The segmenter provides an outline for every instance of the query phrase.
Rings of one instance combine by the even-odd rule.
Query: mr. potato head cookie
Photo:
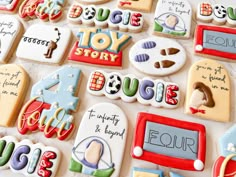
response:
[[[230,92],[231,94],[230,78],[227,71],[224,66],[214,60],[204,59],[193,64],[190,69],[189,72],[186,101],[185,106],[185,112],[191,115],[195,115],[202,118],[212,120],[223,122],[227,122],[230,121],[230,103],[231,97]]]
[[[129,59],[135,68],[144,73],[149,75],[160,76],[171,74],[177,71],[185,64],[186,58],[186,54],[184,48],[177,42],[173,40],[165,38],[159,37],[152,37],[138,41],[130,50],[129,53]]]
[[[20,110],[21,106],[24,101],[26,93],[27,93],[29,82],[29,77],[26,71],[20,66],[13,64],[8,64],[4,65],[1,65],[0,68],[0,118],[0,126],[4,126],[8,127],[14,125],[16,118],[17,117]]]
[[[81,72],[80,69],[69,66],[65,66],[52,73],[48,76],[35,84],[32,88],[30,100],[25,104],[20,113],[18,117],[18,130],[20,134],[25,134],[29,131],[33,131],[38,130],[42,131],[47,138],[50,138],[55,135],[59,140],[63,140],[69,137],[72,133],[74,129],[74,125],[73,120],[74,118],[71,114],[71,112],[75,112],[78,108],[79,99],[80,98],[76,97],[79,87],[79,80],[81,76]]]

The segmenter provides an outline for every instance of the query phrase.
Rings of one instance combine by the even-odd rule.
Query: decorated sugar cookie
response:
[[[157,170],[147,169],[134,167],[132,171],[131,177],[165,177],[164,172],[161,170]],[[169,175],[169,177],[184,177],[180,175],[172,172],[170,172]]]
[[[70,29],[55,26],[43,25],[39,24],[35,24],[31,26],[30,26],[25,33],[21,39],[16,52],[16,56],[23,59],[30,60],[47,63],[60,64],[63,62],[64,56],[66,54],[68,46],[70,42],[71,37],[71,33]]]
[[[11,1],[7,0],[1,0],[0,3],[0,12],[11,13],[15,13],[16,10],[18,5],[19,5],[20,0],[9,0]]]
[[[75,112],[77,110],[79,98],[76,96],[79,86],[78,86],[81,73],[80,69],[69,66],[64,66],[64,67],[54,72],[48,76],[44,79],[36,83],[32,88],[31,95],[31,99],[25,104],[20,113],[18,119],[18,130],[21,134],[25,134],[29,131],[34,131],[38,129],[43,132],[46,137],[49,138],[56,135],[59,140],[63,140],[67,138],[72,132],[74,128],[73,120],[74,118],[71,114],[71,112]]]
[[[80,28],[79,31],[78,35],[79,41],[76,42],[73,47],[69,55],[69,60],[81,62],[91,64],[93,64],[105,66],[110,66],[121,67],[122,65],[122,51],[121,51],[124,46],[130,40],[131,36],[124,34],[112,31],[106,31],[104,32],[99,29],[91,28]]]
[[[97,7],[93,5],[84,6],[79,4],[80,3],[74,3],[70,8],[68,13],[67,16],[68,21],[74,24],[83,24],[89,26],[95,26],[101,28],[106,28],[108,27],[114,30],[118,30],[126,32],[128,31],[131,32],[141,32],[142,30],[143,25],[144,21],[143,16],[140,12],[135,12],[126,10],[114,9],[110,9],[106,7]]]
[[[137,11],[150,12],[152,7],[153,0],[145,1],[147,0],[118,0],[118,7],[124,9],[128,9]]]
[[[77,0],[81,3],[86,4],[100,4],[105,3],[111,0]]]
[[[18,43],[18,41],[22,32],[22,26],[20,22],[15,18],[13,16],[7,15],[5,15],[0,17],[0,63],[6,63],[8,62]]]
[[[204,22],[209,23],[213,22],[214,23],[218,25],[222,25],[226,24],[230,26],[236,26],[236,24],[235,7],[231,6],[226,7],[226,6],[219,4],[213,4],[206,2],[202,2],[200,3],[199,3],[197,11],[197,19]]]
[[[59,20],[62,16],[62,9],[64,4],[64,0],[24,0],[22,4],[20,5],[19,10],[19,16],[24,19],[27,20],[32,19],[36,17],[44,21],[49,21],[54,22]]]
[[[203,59],[193,64],[190,69],[189,74],[186,99],[185,110],[186,114],[195,115],[205,119],[207,119],[224,122],[228,122],[230,119],[230,97],[231,99],[230,90],[230,78],[224,66],[213,60]],[[224,101],[221,99],[224,98]]]
[[[189,38],[191,33],[192,9],[190,3],[186,0],[174,0],[176,1],[170,0],[162,0],[158,1],[154,17],[154,34],[160,35],[161,36],[165,36],[177,38]]]
[[[119,72],[106,73],[103,71],[98,70],[91,73],[87,85],[87,91],[93,95],[100,96],[104,95],[111,99],[116,99],[120,98],[126,102],[132,102],[136,101],[136,100],[142,104],[147,105],[151,105],[155,107],[175,108],[179,105],[180,93],[179,87],[177,84],[169,82],[165,82],[162,80],[153,80],[149,78],[138,79],[138,78],[131,74],[123,76]]]
[[[131,152],[132,157],[138,159],[148,161],[156,164],[173,168],[196,171],[201,171],[204,169],[206,149],[206,134],[204,125],[169,118],[157,115],[142,112],[138,114],[134,136],[133,144]]]
[[[0,122],[0,126],[6,126],[6,127],[14,125],[16,119],[20,110],[20,108],[23,102],[24,102],[25,96],[27,92],[29,83],[29,77],[26,71],[21,67],[17,65],[13,64],[8,64],[6,65],[1,65],[0,68],[0,116],[1,114]]]
[[[99,103],[89,108],[84,115],[78,131],[74,146],[72,152],[72,156],[69,169],[72,171],[81,173],[93,176],[106,177],[119,177],[119,173],[122,163],[128,129],[128,122],[125,115],[121,109],[117,106],[113,104],[109,103]]]
[[[138,41],[130,50],[129,53],[129,59],[132,64],[136,68],[140,71],[146,74],[159,76],[160,75],[167,75],[177,71],[178,70],[185,64],[186,58],[186,54],[184,49],[180,44],[173,40],[165,38],[157,37],[152,37]]]
[[[229,129],[220,139],[219,141],[220,145],[220,156],[216,161],[213,168],[213,177],[234,177],[236,173],[236,142],[235,137],[236,129],[236,125],[235,125]]]
[[[236,30],[232,28],[225,28],[221,27],[213,26],[198,25],[196,29],[195,36],[195,43],[194,47],[195,51],[195,54],[199,55],[204,56],[210,57],[215,59],[224,60],[236,61],[236,56],[235,47],[236,46],[232,45],[236,39]]]
[[[1,160],[0,163],[0,170],[6,169],[10,166],[11,171],[15,173],[20,173],[26,176],[45,177],[55,177],[59,163],[61,158],[60,151],[54,147],[46,146],[40,143],[34,144],[29,140],[25,139],[20,142],[13,136],[6,136],[1,138],[0,139]]]

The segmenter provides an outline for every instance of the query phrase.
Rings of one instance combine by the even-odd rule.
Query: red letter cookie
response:
[[[67,138],[70,135],[74,128],[73,117],[70,113],[72,111],[76,111],[78,104],[79,99],[75,96],[78,90],[78,86],[80,75],[80,69],[71,67],[70,66],[66,66],[56,71],[34,85],[31,92],[31,100],[28,101],[22,109],[19,116],[18,121],[18,130],[21,134],[25,134],[28,130],[33,131],[38,129],[43,132],[46,137],[49,138],[56,134],[58,139],[63,140]]]

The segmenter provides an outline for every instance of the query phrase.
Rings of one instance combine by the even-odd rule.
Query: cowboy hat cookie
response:
[[[83,24],[87,26],[95,26],[101,28],[106,28],[108,27],[113,30],[119,30],[125,32],[141,32],[142,30],[143,25],[144,21],[143,16],[140,12],[135,12],[126,10],[114,9],[110,9],[106,7],[97,7],[93,5],[84,6],[79,4],[80,3],[74,2],[76,3],[72,4],[67,15],[67,17],[68,21],[74,24]]]
[[[166,82],[162,80],[152,80],[151,78],[147,78],[139,79],[135,76],[130,74],[122,76],[121,74],[117,72],[108,73],[98,70],[91,73],[87,85],[87,90],[90,94],[98,96],[106,95],[105,96],[111,99],[116,99],[120,98],[126,102],[133,102],[137,100],[140,103],[146,105],[151,105],[155,107],[174,108],[178,107],[179,104],[180,94],[179,86],[176,83]]]
[[[225,24],[229,26],[236,26],[236,22],[235,11],[234,12],[235,7],[231,6],[226,7],[226,6],[219,4],[213,4],[206,2],[203,2],[199,3],[197,11],[197,19],[200,21],[208,23],[214,22],[212,23],[219,25],[223,25]]]
[[[12,54],[16,47],[21,36],[22,31],[22,26],[20,22],[14,17],[9,15],[3,15],[5,16],[0,16],[0,63],[6,63],[9,61]]]
[[[25,134],[29,131],[34,131],[38,129],[43,132],[46,137],[50,138],[55,135],[56,135],[59,140],[63,140],[67,138],[71,135],[74,129],[73,117],[70,113],[76,111],[78,107],[79,98],[76,97],[79,87],[78,85],[81,74],[80,69],[69,66],[65,66],[52,73],[48,76],[35,84],[32,88],[31,95],[31,99],[25,104],[20,113],[18,117],[18,130],[20,134]]]
[[[202,118],[212,120],[223,122],[228,122],[230,119],[230,103],[231,97],[230,92],[231,94],[230,78],[227,71],[224,66],[213,60],[204,59],[197,62],[192,65],[189,71],[189,75],[187,89],[187,93],[185,107],[185,112],[191,115],[195,115]],[[221,99],[224,98],[224,101]]]
[[[70,52],[69,56],[69,60],[98,65],[102,66],[106,66],[121,67],[122,65],[122,48],[128,43],[131,38],[131,36],[117,32],[108,30],[109,31],[101,31],[100,29],[90,28],[80,28],[78,34],[79,41],[76,42]]]
[[[40,143],[35,144],[30,141],[31,140],[25,139],[19,142],[15,137],[11,136],[5,136],[0,139],[1,158],[0,165],[0,170],[6,169],[10,167],[11,171],[15,173],[19,173],[29,177],[31,176],[40,177],[55,177],[59,163],[61,158],[60,151],[54,147],[46,146]]]
[[[178,38],[185,38],[185,39],[190,37],[191,29],[192,13],[192,9],[190,3],[186,0],[174,0],[176,1],[170,0],[159,0],[157,4],[155,13],[154,18],[154,34],[158,35],[163,36]]]
[[[109,103],[99,103],[89,108],[85,113],[82,119],[77,135],[74,146],[72,150],[72,156],[69,169],[72,171],[82,173],[87,175],[103,177],[119,177],[119,172],[121,168],[128,130],[128,122],[124,113],[119,107],[113,104]]]
[[[220,146],[220,156],[216,161],[213,168],[213,176],[211,177],[234,177],[236,173],[236,146],[235,148],[236,142],[235,137],[236,129],[236,125],[234,125],[220,138],[219,142]]]
[[[129,53],[129,59],[135,68],[144,73],[149,75],[160,76],[171,74],[177,71],[185,64],[186,58],[186,54],[184,48],[177,42],[173,40],[165,38],[157,37],[152,37],[138,41],[130,50]]]
[[[57,64],[62,64],[64,60],[64,55],[66,55],[68,46],[70,42],[71,36],[71,32],[69,28],[65,28],[61,27],[53,26],[38,24],[34,24],[27,29],[25,33],[21,39],[16,52],[16,56],[23,59],[28,60],[39,62]]]
[[[198,171],[202,171],[204,169],[206,149],[206,131],[204,125],[198,124],[196,123],[183,121],[161,116],[143,112],[138,114],[131,153],[132,157],[138,159],[148,161],[159,165],[186,170]]]
[[[195,32],[195,36],[194,49],[196,55],[205,56],[209,57],[210,58],[228,61],[236,61],[236,56],[235,47],[236,46],[232,45],[236,39],[236,30],[233,28],[227,28],[215,26],[198,25]]]
[[[8,127],[14,125],[17,116],[20,110],[21,106],[24,101],[27,91],[29,83],[29,77],[26,71],[21,67],[15,64],[7,64],[5,65],[1,65],[0,68],[0,111],[1,117],[0,122],[0,126],[4,126]]]
[[[63,13],[62,13],[64,2],[64,0],[24,0],[20,6],[19,9],[19,15],[22,19],[27,20],[33,19],[37,17],[38,18],[44,21],[56,22],[57,21],[61,18]]]
[[[152,7],[153,0],[145,1],[147,0],[118,0],[118,7],[124,9],[128,9],[137,11],[150,12]]]

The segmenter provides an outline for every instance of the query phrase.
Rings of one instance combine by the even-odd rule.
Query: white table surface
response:
[[[84,176],[77,173],[70,172],[68,169],[69,163],[71,156],[71,150],[73,146],[76,133],[83,115],[90,106],[100,102],[109,102],[118,105],[125,113],[129,121],[129,129],[127,143],[123,162],[120,173],[120,177],[129,177],[132,167],[141,167],[153,169],[162,169],[166,171],[172,170],[186,177],[210,177],[211,175],[213,163],[219,155],[218,150],[218,138],[223,135],[226,130],[234,124],[236,112],[235,111],[235,101],[236,95],[234,90],[234,86],[236,81],[236,63],[224,62],[220,62],[227,68],[231,78],[232,99],[231,108],[231,123],[221,123],[212,121],[204,120],[184,114],[184,103],[188,73],[190,66],[201,58],[193,55],[193,37],[188,40],[177,40],[183,45],[187,52],[187,61],[184,67],[176,73],[167,77],[159,77],[164,80],[176,82],[180,87],[182,96],[180,105],[177,109],[169,110],[171,109],[156,108],[149,106],[144,106],[136,102],[134,103],[126,103],[121,100],[111,100],[105,97],[96,97],[89,94],[86,90],[86,86],[89,74],[92,71],[100,68],[65,61],[64,65],[71,65],[76,66],[82,69],[83,77],[79,92],[80,104],[78,112],[74,114],[76,129],[72,137],[67,141],[60,141],[55,138],[49,139],[45,138],[42,132],[38,132],[25,135],[24,136],[19,134],[16,127],[8,128],[0,127],[0,136],[11,135],[16,136],[19,140],[27,138],[35,142],[40,142],[50,146],[54,146],[60,149],[62,153],[62,160],[56,177],[71,177],[75,176],[80,177]],[[135,124],[136,116],[139,111],[143,111],[166,116],[178,119],[200,123],[206,125],[207,135],[207,146],[205,170],[201,172],[184,171],[160,166],[147,162],[134,159],[131,158],[130,153],[131,146]],[[131,46],[137,41],[147,37],[152,36],[153,17],[157,0],[154,1],[151,13],[144,13],[145,22],[143,32],[136,34],[131,33],[133,42],[125,49],[123,58],[124,62],[123,69],[118,71],[124,74],[132,73],[142,79],[145,75],[139,72],[130,65],[128,58],[128,52]],[[9,63],[16,63],[22,65],[29,74],[31,78],[31,82],[27,96],[26,101],[28,100],[32,85],[44,77],[46,73],[50,73],[58,69],[60,66],[35,63],[28,61],[24,61],[16,58],[15,53]],[[56,25],[61,26],[66,26],[72,29],[74,34],[72,45],[76,39],[75,35],[79,25],[75,26],[70,25],[66,20],[66,16],[68,9],[72,2],[72,0],[65,5],[65,9],[63,19],[59,21]],[[9,169],[0,171],[0,177],[20,177],[24,175],[12,173]],[[214,4],[218,2],[225,5],[233,4],[236,8],[236,0],[207,0]],[[44,23],[37,19],[26,22],[21,20],[25,28],[35,23]],[[192,6],[194,16],[196,11],[197,5],[202,0],[189,0]],[[112,0],[104,5],[115,9],[117,4],[116,0]],[[195,18],[193,15],[193,22],[192,35],[197,23]],[[114,71],[116,69],[105,68],[101,68],[108,72]],[[19,18],[18,14],[14,15]]]

